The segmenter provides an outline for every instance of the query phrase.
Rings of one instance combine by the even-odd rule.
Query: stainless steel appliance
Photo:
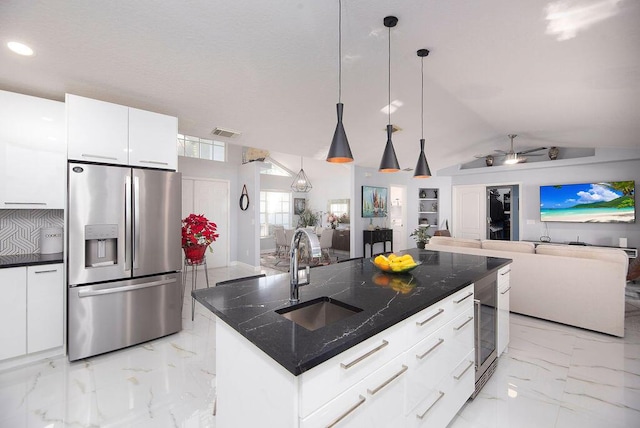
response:
[[[180,271],[181,265],[181,174],[177,172],[70,162],[68,166],[69,199],[68,204],[68,354],[71,361],[114,350],[170,334],[181,330],[182,291]]]
[[[474,307],[475,311],[474,315],[475,331],[476,373],[476,384],[475,391],[472,397],[475,397],[486,383],[497,367],[497,274],[495,273],[474,283],[475,303]]]

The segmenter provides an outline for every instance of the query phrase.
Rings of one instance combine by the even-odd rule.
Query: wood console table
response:
[[[373,254],[373,248],[374,244],[379,243],[383,243],[384,247],[384,252],[387,252],[387,242],[389,242],[391,247],[391,252],[393,252],[393,229],[378,229],[374,230],[363,230],[363,256],[366,257],[366,245],[369,244],[370,248],[370,258]]]

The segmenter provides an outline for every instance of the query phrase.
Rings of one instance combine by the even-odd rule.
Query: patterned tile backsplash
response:
[[[40,252],[40,228],[55,226],[64,227],[64,210],[12,210],[0,209],[0,255],[28,254]]]

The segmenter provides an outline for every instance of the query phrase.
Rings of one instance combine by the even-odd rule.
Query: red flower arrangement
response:
[[[182,220],[182,247],[184,248],[192,246],[207,246],[216,240],[220,235],[216,233],[217,229],[217,225],[202,215],[190,214],[189,216]]]

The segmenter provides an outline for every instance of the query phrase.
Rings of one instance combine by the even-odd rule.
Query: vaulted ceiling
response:
[[[385,143],[387,92],[388,31],[383,25],[383,17],[394,14],[400,21],[391,31],[391,100],[401,104],[391,116],[392,123],[402,129],[392,137],[402,169],[415,167],[421,131],[420,96],[420,61],[415,50],[425,47],[432,52],[424,61],[425,85],[424,133],[432,171],[472,160],[474,155],[509,149],[508,133],[518,134],[519,149],[543,146],[578,147],[640,147],[640,2],[632,0],[486,0],[480,1],[342,0],[342,101],[345,105],[344,124],[357,165],[377,168]],[[335,104],[338,100],[338,0],[194,1],[3,0],[0,4],[0,88],[62,101],[66,92],[178,116],[180,132],[207,138],[215,126],[241,131],[242,135],[224,141],[296,155],[324,158],[336,124]],[[27,43],[36,51],[33,57],[18,57],[3,46],[12,39]]]

